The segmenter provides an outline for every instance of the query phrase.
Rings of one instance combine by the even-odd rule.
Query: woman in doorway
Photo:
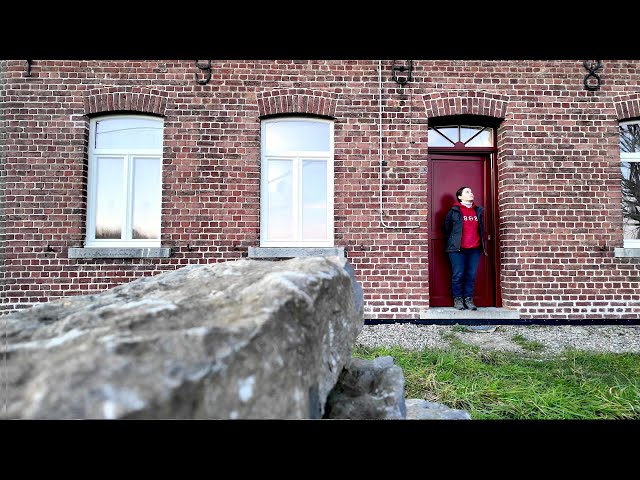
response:
[[[485,251],[483,232],[483,222],[484,208],[475,204],[473,192],[469,187],[463,186],[456,191],[456,201],[447,214],[444,223],[444,231],[447,238],[445,251],[448,253],[452,268],[452,291],[455,308],[460,310],[467,309],[476,310],[477,308],[473,301],[475,280],[481,254]]]

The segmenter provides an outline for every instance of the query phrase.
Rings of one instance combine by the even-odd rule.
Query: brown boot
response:
[[[464,305],[462,297],[455,297],[454,300],[454,308],[458,309],[459,310],[464,310]]]
[[[466,308],[473,310],[477,310],[477,308],[473,301],[473,298],[471,297],[466,297],[464,300],[464,302],[466,306]]]

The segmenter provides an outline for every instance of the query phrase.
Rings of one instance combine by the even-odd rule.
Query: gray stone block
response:
[[[248,247],[248,258],[291,258],[300,257],[323,256],[335,256],[344,257],[344,247]]]
[[[171,248],[136,247],[119,248],[115,247],[103,248],[92,247],[82,248],[75,248],[73,247],[68,249],[68,258],[88,259],[97,258],[169,258],[171,253]]]
[[[327,399],[325,418],[330,419],[405,419],[406,413],[404,394],[404,377],[402,369],[394,364],[392,356],[378,357],[374,360],[365,360],[354,358],[346,365],[337,382]]]
[[[346,258],[316,257],[274,262],[250,260],[190,266],[140,279],[94,295],[68,297],[13,313],[3,318],[0,358],[7,358],[3,368],[3,394],[7,407],[0,412],[0,418],[45,419],[158,419],[285,419],[322,418],[327,397],[345,364],[350,360],[352,348],[364,322],[362,308],[356,311],[352,278],[345,269]]]
[[[452,409],[443,404],[428,401],[421,399],[406,399],[406,420],[470,420],[471,418],[470,414],[464,410]]]

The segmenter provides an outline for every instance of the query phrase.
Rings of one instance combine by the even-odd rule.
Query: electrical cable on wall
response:
[[[408,226],[391,226],[384,222],[383,197],[383,168],[384,158],[383,153],[382,108],[382,61],[380,59],[379,61],[378,69],[379,73],[379,113],[378,117],[379,123],[379,202],[380,206],[379,210],[380,216],[380,225],[385,228],[402,229],[415,229],[420,227],[420,225]],[[410,141],[411,139],[411,131],[410,133]]]

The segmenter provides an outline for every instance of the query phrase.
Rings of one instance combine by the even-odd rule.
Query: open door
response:
[[[431,307],[447,307],[453,305],[451,286],[451,268],[448,255],[445,251],[445,239],[443,231],[444,220],[448,211],[455,201],[455,192],[462,186],[469,186],[474,193],[475,203],[485,208],[485,227],[484,238],[488,256],[482,255],[477,274],[474,293],[474,303],[481,307],[500,306],[499,289],[495,261],[494,243],[495,239],[494,228],[496,223],[494,219],[493,197],[491,193],[491,169],[490,154],[475,155],[431,154],[429,158],[429,199],[430,205],[429,214],[429,290]]]

